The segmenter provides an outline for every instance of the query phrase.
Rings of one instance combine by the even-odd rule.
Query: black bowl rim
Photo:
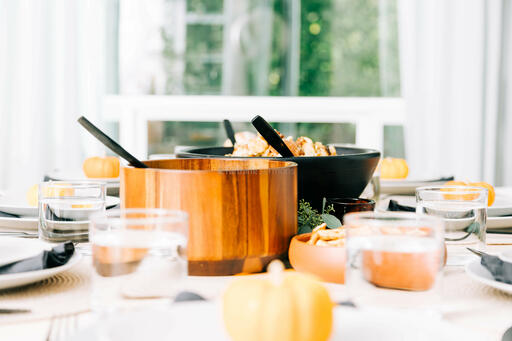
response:
[[[289,157],[285,158],[280,156],[274,157],[257,156],[255,157],[231,156],[198,153],[192,151],[200,149],[227,148],[232,148],[230,147],[219,146],[207,147],[190,147],[185,149],[181,151],[176,154],[177,157],[182,157],[184,156],[196,158],[216,158],[251,159],[256,158],[273,160],[274,159],[286,161],[309,160],[307,161],[334,158],[359,157],[380,157],[381,155],[380,151],[374,149],[346,146],[334,145],[336,149],[347,149],[358,150],[361,152],[357,152],[340,155],[324,156],[307,156]]]

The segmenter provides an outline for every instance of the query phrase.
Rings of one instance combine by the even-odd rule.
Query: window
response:
[[[109,74],[110,93],[118,95],[173,95],[257,96],[352,97],[400,97],[396,0],[155,0],[144,2],[118,0],[115,25],[119,43],[111,45],[108,56],[111,65],[117,65],[117,70]],[[170,151],[176,145],[219,143],[225,136],[218,122],[192,122],[181,113],[173,110],[167,119],[147,119],[148,153]],[[292,133],[316,136],[325,142],[356,142],[354,122],[336,116],[336,128],[314,121],[314,112],[310,122],[302,124],[283,123],[279,126]],[[401,127],[393,124],[381,134],[387,139],[386,154],[401,153],[402,141],[394,132],[401,134]],[[294,97],[290,97],[290,110],[281,115],[293,115]],[[177,129],[180,133],[171,138],[166,136]],[[212,121],[220,121],[224,117],[212,117]],[[253,114],[248,107],[247,116]]]

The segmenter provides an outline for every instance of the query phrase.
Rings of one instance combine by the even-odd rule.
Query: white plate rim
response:
[[[45,243],[44,243],[37,239],[23,239],[7,236],[2,236],[0,239],[0,243],[17,243],[16,247],[17,246],[24,243],[29,245],[22,246],[29,250],[26,254],[18,256],[11,256],[10,259],[8,255],[6,259],[0,259],[0,266],[21,260],[30,257],[35,256],[44,250],[48,250],[49,246]]]
[[[81,181],[85,180],[105,182],[108,184],[115,184],[119,185],[120,181],[120,176],[115,178],[89,178],[85,176],[85,174],[77,172],[75,173],[71,172],[59,171],[53,171],[46,174],[47,177],[55,181]]]
[[[38,215],[37,213],[38,207],[31,206],[27,205],[25,206],[13,204],[5,204],[0,202],[0,211],[10,214],[14,214],[24,216],[34,217]],[[113,196],[106,196],[106,200],[107,208],[111,208],[120,204],[120,198]],[[29,211],[33,213],[27,214],[26,212],[30,212]],[[34,216],[34,210],[36,214]],[[110,200],[110,203],[107,202]],[[24,212],[26,213],[20,213]]]
[[[27,230],[28,231],[37,231],[38,227],[39,219],[36,217],[22,217],[18,218],[14,217],[0,217],[0,228],[4,229],[5,228],[15,229],[16,230],[23,231]]]
[[[468,276],[477,281],[481,283],[499,290],[512,294],[512,285],[496,281],[496,280],[488,278],[478,274],[475,269],[480,269],[485,271],[492,278],[492,276],[488,270],[483,266],[482,266],[480,262],[480,257],[470,262],[465,265],[465,271]]]
[[[486,226],[487,228],[498,229],[503,229],[512,228],[512,216],[498,216],[496,217],[487,217],[487,221]]]
[[[73,256],[69,259],[67,263],[61,266],[48,269],[33,271],[12,274],[0,275],[0,290],[21,286],[37,282],[51,277],[55,275],[70,269],[78,263],[82,259],[82,255],[75,249]]]

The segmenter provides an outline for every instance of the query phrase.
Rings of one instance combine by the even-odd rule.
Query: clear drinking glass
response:
[[[447,265],[463,265],[476,257],[465,247],[472,247],[485,252],[486,238],[487,200],[488,192],[486,188],[462,186],[433,186],[431,187],[421,187],[416,189],[416,199],[417,205],[416,212],[419,214],[439,217],[443,219],[445,224],[445,236],[446,244],[450,246],[447,259]]]
[[[89,238],[89,219],[92,214],[99,212],[103,212],[105,208],[106,184],[101,182],[85,181],[76,182],[56,181],[44,182],[39,185],[39,225],[38,229],[39,233],[39,238],[51,242],[60,242],[64,241],[81,242],[87,242]]]
[[[387,309],[392,308],[403,309],[419,312],[438,312],[441,294],[442,269],[444,258],[443,220],[435,217],[419,216],[413,213],[392,213],[361,212],[347,214],[344,219],[347,232],[346,249],[347,255],[345,283],[351,299],[358,307],[367,308]]]
[[[163,299],[168,305],[168,298],[173,297],[179,289],[181,280],[187,276],[187,264],[188,216],[186,212],[160,209],[116,209],[94,215],[91,219],[90,239],[92,246],[92,254],[94,271],[93,279],[92,303],[94,311],[101,312],[122,311],[130,308],[130,299]]]

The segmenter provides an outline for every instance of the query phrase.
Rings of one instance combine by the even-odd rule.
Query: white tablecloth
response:
[[[476,282],[467,276],[462,267],[447,267],[444,272],[443,298],[444,306],[450,308],[444,316],[445,320],[467,330],[471,330],[482,336],[482,340],[499,340],[504,331],[512,325],[512,296],[501,292]],[[28,340],[33,341],[46,340],[50,324],[50,319],[0,324],[0,340]],[[236,277],[187,277],[185,285],[187,289],[201,294],[207,298],[212,299],[219,298],[228,281],[232,280]],[[326,284],[334,300],[342,300],[346,298],[346,288],[342,285]],[[78,272],[83,274],[92,271],[89,258],[70,271]],[[79,314],[78,325],[83,327],[91,322],[91,313]],[[498,252],[512,246],[498,245],[500,246],[489,246],[489,251]]]

